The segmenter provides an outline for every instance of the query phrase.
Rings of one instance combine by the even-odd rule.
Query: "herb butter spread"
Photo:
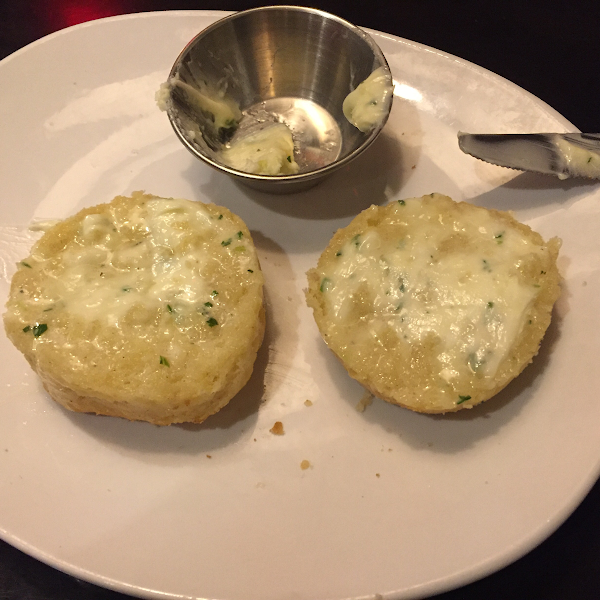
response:
[[[291,131],[284,123],[274,123],[248,134],[233,139],[219,154],[220,160],[225,164],[237,170],[249,173],[267,175],[283,175],[298,173],[299,167],[294,158],[294,144]]]
[[[10,340],[22,351],[54,399],[71,410],[119,416],[159,424],[190,421],[200,422],[226,404],[249,378],[264,329],[263,280],[251,235],[243,221],[223,207],[180,199],[160,198],[137,192],[131,197],[117,197],[110,203],[89,208],[49,228],[25,260],[21,261],[13,278],[4,321]]]
[[[242,113],[236,101],[223,89],[208,85],[197,73],[192,79],[194,86],[184,81],[177,75],[161,85],[155,96],[158,107],[164,111],[173,110],[182,126],[188,140],[201,145],[214,159],[231,168],[247,173],[272,176],[296,174],[300,170],[294,156],[294,140],[290,128],[282,122],[259,122],[257,128],[253,120]]]
[[[357,217],[349,227],[338,232],[323,255],[316,270],[309,272],[310,289],[308,299],[325,340],[356,377],[376,394],[418,410],[438,412],[471,406],[498,390],[499,380],[504,386],[523,334],[528,342],[523,368],[537,351],[541,337],[537,328],[541,318],[547,328],[549,312],[558,290],[555,260],[559,242],[546,245],[539,236],[506,214],[452,201],[445,197],[434,194],[422,199],[401,200],[384,207],[372,207]],[[423,389],[403,389],[412,376]],[[528,339],[535,318],[537,339]],[[540,297],[546,302],[543,315],[539,315]]]
[[[200,251],[204,240],[209,236],[224,240],[232,240],[232,246],[223,252],[238,252],[238,269],[242,274],[253,264],[252,257],[245,253],[245,239],[238,237],[235,225],[229,220],[220,220],[206,211],[201,205],[186,200],[166,199],[151,199],[134,208],[125,216],[115,210],[102,214],[89,214],[83,218],[74,242],[66,247],[60,259],[60,266],[56,264],[56,256],[49,259],[32,253],[32,262],[42,268],[47,260],[48,267],[59,272],[59,276],[50,278],[42,294],[31,299],[36,305],[51,309],[60,303],[60,308],[87,321],[99,320],[109,326],[119,326],[120,321],[136,306],[142,306],[147,310],[157,310],[169,305],[176,308],[178,315],[193,313],[204,302],[209,300],[212,287],[202,273],[214,256]]]
[[[600,178],[600,154],[577,145],[570,142],[560,136],[556,136],[556,145],[563,163],[564,174],[560,174],[558,178],[565,179],[569,176],[592,178]]]
[[[389,70],[384,67],[379,67],[365,80],[358,85],[345,99],[343,103],[343,112],[348,121],[361,131],[366,132],[378,126],[387,117],[393,96],[393,82]]]
[[[167,111],[171,101],[171,95],[175,89],[183,94],[188,104],[195,110],[206,114],[214,124],[215,129],[229,129],[236,126],[242,118],[242,114],[238,105],[224,90],[216,90],[206,84],[201,80],[197,81],[195,85],[191,85],[177,77],[173,77],[161,85],[155,96],[158,108],[163,111]]]

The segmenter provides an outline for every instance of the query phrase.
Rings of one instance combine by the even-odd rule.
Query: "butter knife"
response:
[[[562,179],[577,177],[600,179],[600,133],[566,133],[500,134],[473,134],[458,132],[458,144],[462,151],[484,161],[500,166],[525,171],[554,175]]]

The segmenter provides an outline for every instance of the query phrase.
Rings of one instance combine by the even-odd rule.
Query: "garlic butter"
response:
[[[555,142],[565,169],[571,176],[593,178],[600,178],[600,154],[571,143],[560,136],[556,136]],[[566,174],[558,177],[562,179],[567,178]]]
[[[359,84],[345,99],[343,103],[343,112],[348,121],[364,133],[376,127],[382,122],[389,112],[389,108],[393,97],[393,82],[389,70],[384,67],[379,67],[370,74],[368,78]]]
[[[291,131],[284,123],[272,123],[258,130],[233,139],[218,155],[220,159],[224,164],[240,171],[263,175],[284,175],[298,173],[299,167],[294,158],[294,143]]]
[[[207,211],[203,205],[186,200],[157,198],[149,200],[124,215],[109,205],[109,211],[83,216],[75,238],[61,254],[59,264],[56,258],[46,259],[34,251],[29,260],[38,269],[47,269],[56,274],[48,279],[43,294],[33,297],[31,301],[49,310],[58,309],[87,321],[99,321],[108,326],[116,327],[136,306],[148,313],[176,309],[178,318],[196,314],[211,297],[212,288],[204,273],[210,261],[216,260],[214,253],[201,250],[212,238],[214,246],[224,253],[235,252],[242,273],[251,257],[244,257],[245,241],[229,219],[218,219]]]
[[[216,90],[201,81],[197,82],[195,87],[177,77],[171,77],[168,81],[162,84],[154,96],[160,110],[164,111],[168,109],[173,91],[178,88],[184,93],[188,102],[193,109],[209,116],[216,130],[235,128],[243,116],[237,102],[223,90]]]

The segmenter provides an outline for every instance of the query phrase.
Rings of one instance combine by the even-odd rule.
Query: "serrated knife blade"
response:
[[[458,144],[462,151],[477,158],[495,165],[525,171],[554,175],[562,179],[577,177],[600,179],[600,133],[564,133],[500,134],[473,134],[458,132]]]

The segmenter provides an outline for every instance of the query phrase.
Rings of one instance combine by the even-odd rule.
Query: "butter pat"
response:
[[[223,163],[237,170],[249,173],[264,175],[283,175],[294,174],[299,171],[299,167],[294,158],[294,144],[291,131],[287,126],[281,123],[274,123],[264,128],[233,140],[225,149],[220,152],[219,157]]]
[[[393,82],[389,70],[384,67],[379,67],[353,91],[346,97],[343,103],[343,112],[348,121],[361,131],[366,132],[378,126],[385,118],[389,111],[389,107],[393,96]]]

